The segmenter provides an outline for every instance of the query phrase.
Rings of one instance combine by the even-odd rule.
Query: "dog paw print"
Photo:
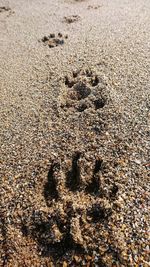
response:
[[[80,253],[87,252],[90,248],[92,241],[92,237],[96,229],[97,225],[103,225],[107,223],[112,213],[112,202],[117,197],[118,191],[118,187],[110,181],[106,184],[102,178],[106,171],[106,167],[102,159],[97,159],[93,161],[93,164],[83,156],[81,152],[76,152],[73,156],[71,160],[67,160],[64,164],[56,160],[52,162],[48,175],[46,184],[44,186],[43,194],[47,207],[47,211],[37,210],[33,212],[30,219],[29,226],[24,225],[22,229],[25,235],[30,234],[37,242],[40,249],[44,255],[51,255],[55,257],[63,256],[69,253]]]
[[[13,12],[9,6],[0,6],[0,14],[1,14],[5,13],[8,18],[11,14],[15,13],[14,12],[14,10]]]
[[[100,8],[102,6],[98,5],[96,6],[90,5],[89,5],[87,9],[95,9],[96,10]]]
[[[10,11],[12,10],[7,6],[0,6],[0,13]]]
[[[62,33],[58,33],[57,37],[56,35],[52,33],[48,36],[44,36],[41,41],[46,45],[48,45],[49,48],[53,48],[59,46],[59,45],[63,45],[65,43],[65,39],[69,38],[68,37],[68,35],[63,36]]]
[[[65,100],[63,100],[61,106],[65,111],[69,108],[70,109],[76,110],[78,112],[82,112],[87,109],[90,108],[97,110],[103,108],[105,105],[107,100],[104,92],[105,88],[105,85],[103,81],[95,74],[91,71],[91,70],[88,69],[84,70],[74,71],[71,76],[66,76],[64,80],[65,88],[64,96],[61,98]]]
[[[64,22],[68,24],[70,24],[76,22],[80,20],[80,16],[76,15],[71,15],[73,16],[68,16],[66,17],[65,15],[64,20]]]
[[[86,0],[84,0],[73,0],[76,2],[82,2]]]

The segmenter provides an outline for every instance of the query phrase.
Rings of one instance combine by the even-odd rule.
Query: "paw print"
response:
[[[109,221],[112,213],[112,204],[118,193],[118,186],[111,181],[107,181],[107,185],[103,180],[103,176],[108,168],[101,158],[95,159],[92,165],[90,159],[86,159],[82,153],[77,152],[73,155],[72,159],[62,163],[57,160],[54,160],[51,165],[50,169],[48,173],[47,181],[44,186],[43,194],[47,207],[47,211],[38,210],[34,211],[30,219],[29,226],[22,226],[24,227],[23,231],[31,235],[36,241],[43,255],[51,255],[54,257],[58,257],[66,255],[66,253],[82,253],[90,250],[91,242],[91,237],[94,233],[97,224],[102,225]]]
[[[0,13],[10,11],[12,10],[7,6],[0,6]]]
[[[14,14],[14,10],[13,12],[9,6],[0,6],[0,14],[5,14],[6,16],[7,17],[8,17],[13,14]]]
[[[96,10],[100,8],[102,6],[98,5],[94,6],[93,5],[89,5],[87,9],[91,10],[89,9],[95,9]]]
[[[58,46],[60,45],[62,45],[66,42],[63,40],[68,38],[68,35],[66,35],[63,37],[64,36],[60,33],[58,33],[57,37],[56,35],[52,33],[53,34],[51,34],[48,36],[44,36],[41,41],[46,45],[50,46],[49,47],[49,48],[53,48]]]
[[[76,15],[71,15],[73,16],[68,16],[66,17],[65,15],[64,20],[64,22],[68,24],[70,24],[78,21],[79,19],[80,21],[80,16]]]
[[[69,108],[75,110],[79,112],[82,112],[89,108],[96,110],[103,108],[105,105],[107,100],[104,91],[106,86],[102,80],[95,74],[94,74],[91,70],[88,69],[84,70],[74,71],[70,77],[68,76],[65,77],[64,82],[65,86],[64,103],[61,104],[61,106],[65,111]]]

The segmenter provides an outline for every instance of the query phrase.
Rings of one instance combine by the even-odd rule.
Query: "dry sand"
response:
[[[114,266],[133,266],[143,267],[150,266],[148,234],[149,226],[148,202],[149,198],[150,136],[150,77],[150,0],[87,0],[83,1],[67,0],[32,0],[28,1],[20,0],[0,1],[0,124],[1,148],[0,171],[1,175],[0,224],[0,266],[64,266]]]

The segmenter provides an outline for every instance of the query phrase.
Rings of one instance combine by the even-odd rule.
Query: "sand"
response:
[[[149,77],[150,73],[150,0],[144,0],[104,0],[86,0],[82,1],[68,0],[32,0],[28,1],[18,0],[7,1],[3,0],[0,3],[0,139],[1,146],[0,173],[1,178],[0,205],[0,266],[103,266],[133,266],[144,267],[149,266],[149,244],[148,240],[149,220],[149,208],[148,204],[150,189],[149,183],[150,167],[150,81]]]

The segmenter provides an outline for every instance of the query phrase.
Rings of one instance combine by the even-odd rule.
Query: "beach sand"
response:
[[[0,266],[45,266],[103,266],[129,266],[145,267],[150,265],[149,260],[148,226],[149,217],[148,202],[149,198],[150,156],[150,47],[150,0],[144,0],[86,0],[82,1],[72,0],[32,0],[28,1],[20,0],[0,1],[0,142],[1,146],[0,169]]]

